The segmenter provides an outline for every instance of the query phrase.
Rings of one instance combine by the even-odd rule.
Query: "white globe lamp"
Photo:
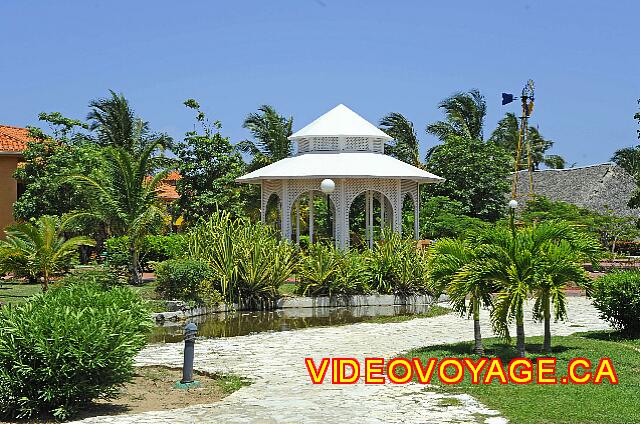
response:
[[[516,209],[518,206],[518,202],[514,199],[513,199],[509,201],[508,205],[511,210]]]
[[[324,193],[328,195],[334,192],[335,190],[335,182],[331,179],[323,179],[320,185],[320,190]]]

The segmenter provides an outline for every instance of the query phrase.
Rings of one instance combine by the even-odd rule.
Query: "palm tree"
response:
[[[493,281],[476,278],[469,270],[477,259],[478,255],[483,249],[482,244],[475,247],[466,241],[446,238],[440,240],[433,246],[428,266],[430,280],[434,286],[435,292],[440,293],[445,290],[450,298],[451,303],[454,309],[464,315],[466,313],[474,319],[474,354],[484,355],[484,349],[482,341],[480,323],[480,307],[490,307],[492,303],[491,294],[497,289]]]
[[[529,127],[527,133],[527,140],[531,145],[531,154],[533,169],[538,170],[541,163],[550,168],[557,169],[561,169],[566,166],[566,162],[560,155],[545,155],[546,151],[552,147],[554,143],[550,140],[544,139],[536,127]],[[520,131],[520,127],[518,119],[514,113],[507,113],[503,119],[499,122],[497,127],[488,140],[501,146],[515,158]],[[528,167],[526,149],[523,148],[519,159],[520,165],[520,169]]]
[[[109,147],[103,151],[105,166],[97,178],[80,175],[70,177],[81,182],[91,198],[91,209],[85,213],[105,223],[108,234],[114,236],[125,235],[129,237],[129,251],[130,255],[129,272],[131,284],[139,284],[141,280],[139,269],[139,250],[143,237],[159,227],[167,216],[167,212],[162,208],[157,196],[157,191],[160,183],[167,175],[166,169],[150,177],[153,167],[152,163],[153,153],[160,146],[160,140],[148,145],[135,155],[123,148]]]
[[[20,275],[28,276],[32,280],[41,280],[43,293],[48,290],[50,280],[53,275],[67,268],[73,256],[78,254],[78,247],[83,246],[95,246],[94,240],[83,236],[77,236],[67,239],[64,233],[74,216],[61,219],[55,216],[43,216],[33,223],[26,222],[13,225],[6,229],[6,240],[0,240],[0,269],[4,272],[10,272]]]
[[[96,140],[99,145],[106,147],[118,147],[123,148],[130,152],[137,152],[148,145],[160,142],[160,146],[164,148],[171,144],[171,138],[165,134],[157,134],[150,131],[148,122],[136,117],[127,100],[123,94],[116,94],[113,90],[109,90],[110,96],[106,98],[97,99],[90,102],[89,106],[92,109],[86,118],[91,122],[89,128],[97,133]]]
[[[459,92],[445,99],[439,104],[439,108],[443,109],[445,113],[445,120],[436,122],[427,126],[426,131],[444,141],[451,136],[458,136],[472,139],[483,140],[483,127],[486,114],[486,100],[476,88],[467,92]]]
[[[292,135],[293,117],[286,118],[278,114],[272,106],[267,105],[263,105],[258,109],[258,113],[250,113],[246,118],[242,126],[250,131],[256,141],[245,140],[237,144],[238,148],[243,152],[252,155],[251,171],[275,162],[290,156],[292,149],[292,144],[288,137]]]
[[[382,118],[379,123],[382,130],[395,140],[393,143],[385,146],[385,153],[405,162],[418,167],[422,167],[419,156],[419,142],[412,122],[407,119],[401,113],[392,112]]]

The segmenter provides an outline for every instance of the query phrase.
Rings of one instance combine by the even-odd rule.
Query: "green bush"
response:
[[[185,237],[181,234],[170,234],[168,235],[149,235],[143,238],[140,248],[140,264],[143,269],[150,269],[150,262],[159,262],[180,257],[185,248]],[[129,237],[127,236],[109,238],[105,243],[107,262],[111,267],[126,267],[129,262]]]
[[[199,288],[202,282],[211,278],[212,273],[208,265],[201,261],[190,259],[174,259],[158,263],[156,266],[156,291],[164,298],[172,300],[197,301],[201,301],[199,294]]]
[[[640,271],[623,271],[605,275],[590,283],[588,289],[589,296],[593,298],[593,304],[600,312],[600,317],[606,320],[615,328],[629,334],[636,335],[640,334]]]
[[[133,359],[146,343],[146,333],[151,325],[148,311],[143,300],[128,288],[122,287],[106,290],[94,283],[83,283],[53,288],[44,295],[38,295],[18,307],[1,307],[0,313],[0,414],[6,419],[20,418],[33,420],[42,415],[51,415],[60,420],[68,419],[83,406],[93,399],[111,399],[117,394],[118,386],[130,380],[133,373]]]
[[[61,279],[55,284],[65,286],[85,283],[96,284],[105,289],[108,289],[113,287],[126,285],[127,281],[124,277],[113,270],[112,268],[101,266],[96,268],[76,269]]]

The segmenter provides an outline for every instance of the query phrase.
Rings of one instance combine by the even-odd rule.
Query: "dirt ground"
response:
[[[80,419],[94,416],[126,414],[180,408],[193,405],[214,403],[218,401],[245,384],[237,378],[211,376],[195,372],[194,377],[201,385],[187,389],[181,389],[174,387],[175,383],[181,379],[183,372],[179,369],[171,369],[163,367],[138,367],[135,376],[132,382],[125,385],[121,390],[121,395],[117,398],[110,401],[97,401],[88,408],[80,412],[74,419]]]

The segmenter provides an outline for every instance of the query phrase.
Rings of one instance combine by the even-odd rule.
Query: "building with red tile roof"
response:
[[[1,230],[14,222],[13,215],[13,203],[16,201],[21,190],[19,182],[14,179],[13,175],[19,164],[24,159],[22,153],[27,147],[28,142],[32,141],[30,134],[28,129],[12,126],[4,125],[0,125],[0,236],[5,235]]]

